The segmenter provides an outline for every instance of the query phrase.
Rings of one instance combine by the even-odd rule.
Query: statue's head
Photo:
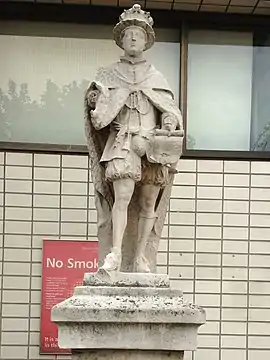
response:
[[[147,35],[145,31],[145,30],[140,27],[136,26],[130,26],[123,30],[121,34],[121,46],[125,53],[131,56],[137,56],[139,55],[145,50],[147,42]]]
[[[119,19],[119,23],[114,27],[113,31],[114,39],[117,45],[125,51],[128,55],[135,56],[148,49],[154,44],[155,34],[153,28],[153,20],[149,13],[142,10],[140,5],[135,4],[131,9],[124,11],[121,15]]]

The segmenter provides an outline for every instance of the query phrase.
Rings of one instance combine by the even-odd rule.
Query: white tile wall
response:
[[[158,258],[160,272],[166,272],[170,275],[172,286],[183,289],[187,298],[205,307],[207,312],[207,324],[200,329],[199,348],[195,354],[187,353],[184,360],[270,360],[269,333],[270,327],[270,166],[268,162],[190,160],[180,160],[181,171],[175,178],[169,209],[168,224],[164,227]],[[96,239],[96,215],[92,184],[87,182],[90,177],[88,156],[59,155],[0,152],[0,271],[2,275],[0,297],[2,333],[0,337],[1,357],[5,360],[23,359],[30,360],[68,359],[62,356],[39,355],[39,330],[41,275],[42,239],[59,237],[85,239]]]

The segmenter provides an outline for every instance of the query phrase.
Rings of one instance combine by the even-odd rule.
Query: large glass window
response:
[[[200,30],[195,29],[190,31],[188,36],[187,107],[187,150],[218,150],[238,152],[242,151],[255,152],[270,151],[270,40],[270,31],[266,29],[251,31]]]
[[[260,31],[255,33],[254,41],[253,76],[253,88],[252,111],[251,134],[251,149],[257,151],[270,151],[270,32],[266,31]]]
[[[0,79],[0,142],[15,142],[64,145],[85,145],[83,102],[84,93],[90,81],[92,81],[98,68],[108,65],[118,60],[122,52],[113,42],[111,33],[112,28],[108,26],[93,26],[77,25],[28,23],[18,24],[0,23],[0,46],[1,50],[0,63],[1,74]],[[164,74],[178,99],[179,95],[180,51],[178,30],[157,29],[157,41],[154,47],[146,53],[146,57]],[[18,30],[18,35],[14,35],[14,29]]]
[[[252,112],[253,52],[253,34],[249,32],[200,30],[193,30],[189,32],[188,43],[188,63],[187,86],[187,149],[204,150],[218,150],[249,151],[252,146],[251,128]]]

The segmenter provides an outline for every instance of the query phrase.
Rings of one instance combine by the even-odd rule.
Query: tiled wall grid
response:
[[[270,162],[250,162],[191,160],[181,160],[181,171],[175,178],[167,220],[165,225],[158,255],[159,271],[170,275],[172,286],[183,289],[187,298],[205,307],[207,314],[207,324],[201,328],[199,338],[199,349],[196,354],[186,353],[186,360],[270,360],[270,354],[270,210]],[[94,206],[93,185],[89,180],[88,156],[57,155],[1,152],[0,157],[0,240],[2,248],[0,256],[1,262],[1,359],[63,359],[68,357],[39,355],[42,238],[83,239],[96,240],[96,212]]]

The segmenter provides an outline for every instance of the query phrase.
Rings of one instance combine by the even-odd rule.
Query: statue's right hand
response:
[[[98,130],[102,129],[103,125],[102,127],[102,122],[101,122],[97,113],[96,110],[90,110],[90,113],[91,121],[95,129]]]
[[[98,98],[99,92],[98,90],[92,90],[88,93],[87,100],[89,107],[94,108],[95,108],[96,103]]]

